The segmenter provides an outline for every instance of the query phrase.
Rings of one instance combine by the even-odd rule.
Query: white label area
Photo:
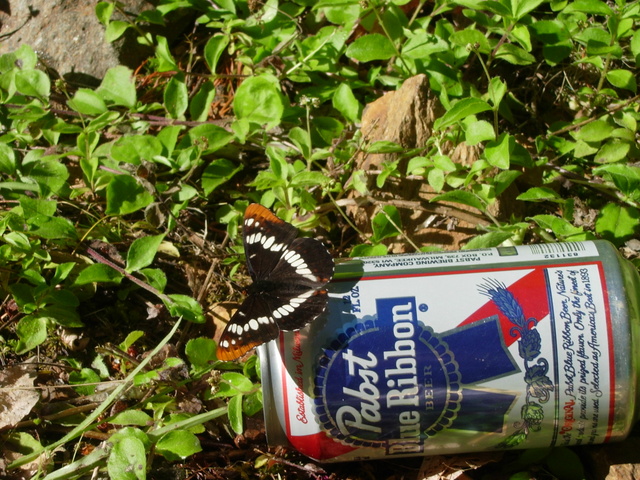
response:
[[[611,366],[608,324],[606,317],[607,306],[602,295],[603,287],[597,266],[579,266],[553,269],[549,271],[550,290],[552,317],[557,333],[557,361],[556,372],[559,388],[559,428],[557,445],[574,445],[598,443],[602,442],[608,434],[608,430],[601,427],[607,424],[610,410],[610,391],[609,378],[614,373],[609,371]]]

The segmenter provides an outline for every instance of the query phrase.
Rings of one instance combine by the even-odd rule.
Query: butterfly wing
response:
[[[273,310],[264,296],[260,295],[248,295],[228,323],[218,343],[217,356],[219,360],[230,361],[240,357],[253,348],[278,336],[279,329],[272,315]]]
[[[268,276],[278,264],[283,253],[297,236],[297,229],[274,215],[270,210],[258,204],[251,204],[246,208],[243,229],[243,237],[246,260],[248,265],[249,272],[254,282]]]

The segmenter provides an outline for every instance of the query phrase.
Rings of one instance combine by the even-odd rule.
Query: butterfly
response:
[[[287,331],[300,329],[320,315],[326,308],[328,296],[325,286],[332,278],[334,270],[333,258],[321,242],[312,238],[299,238],[295,227],[279,218],[266,208],[258,204],[250,204],[245,211],[243,229],[244,249],[249,272],[253,282],[248,288],[246,298],[231,318],[218,343],[217,356],[219,360],[229,361],[238,358],[254,347],[276,338],[281,330]]]

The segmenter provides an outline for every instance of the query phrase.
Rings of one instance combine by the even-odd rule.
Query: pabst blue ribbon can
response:
[[[636,269],[607,241],[596,241],[495,248],[471,251],[399,255],[352,259],[337,264],[326,312],[301,331],[287,332],[260,348],[266,425],[269,443],[290,446],[318,461],[338,461],[507,449],[596,444],[625,438],[636,420],[639,368],[634,344],[640,337],[639,297],[640,280]]]

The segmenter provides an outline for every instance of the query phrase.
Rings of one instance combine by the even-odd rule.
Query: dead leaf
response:
[[[12,426],[21,421],[25,416],[29,414],[40,398],[39,392],[33,388],[34,381],[36,377],[35,368],[33,365],[24,365],[24,364],[6,368],[6,369],[0,372],[0,429]]]

